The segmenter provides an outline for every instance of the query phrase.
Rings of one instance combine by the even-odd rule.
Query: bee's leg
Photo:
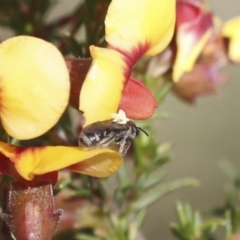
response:
[[[126,139],[120,143],[120,145],[119,152],[121,156],[125,156],[131,144],[131,140]]]
[[[99,142],[97,145],[100,147],[105,147],[109,145],[114,139],[114,134],[109,134],[109,135],[100,141]]]

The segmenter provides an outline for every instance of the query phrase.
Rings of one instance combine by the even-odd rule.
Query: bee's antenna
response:
[[[136,127],[143,132],[143,134],[144,132],[146,136],[149,137],[149,135],[146,131],[139,127]]]

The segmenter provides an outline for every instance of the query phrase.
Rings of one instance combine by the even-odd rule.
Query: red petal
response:
[[[120,109],[124,110],[126,114],[129,118],[137,120],[146,119],[150,118],[153,114],[155,110],[155,109],[158,105],[154,97],[147,87],[141,82],[138,80],[132,77],[130,77],[130,78],[127,82],[125,87],[123,91],[122,98],[120,103],[119,108]]]
[[[13,174],[11,174],[14,167],[14,164],[11,162],[10,161],[8,158],[1,153],[0,154],[0,174],[7,174],[13,176]]]
[[[177,25],[179,25],[186,22],[193,21],[200,13],[201,9],[200,9],[202,4],[201,3],[200,1],[182,0],[178,0],[177,3],[177,21],[176,19]]]
[[[92,59],[83,59],[69,58],[65,58],[65,61],[69,72],[70,78],[70,95],[69,102],[71,105],[73,107],[78,110],[79,110],[79,97],[82,86],[92,62]]]
[[[191,72],[188,72],[183,75],[180,82],[173,85],[173,90],[177,95],[179,97],[183,100],[189,103],[195,103],[196,99],[201,96],[205,96],[218,93],[218,87],[226,83],[228,80],[227,76],[221,74],[219,69],[217,65],[209,65],[205,63],[197,63]]]

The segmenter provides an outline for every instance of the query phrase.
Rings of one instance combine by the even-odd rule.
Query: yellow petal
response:
[[[229,38],[229,53],[228,53],[231,60],[236,62],[240,62],[240,17],[237,17],[226,22],[223,27],[222,31],[222,35],[227,38]]]
[[[173,78],[174,82],[178,82],[183,74],[186,72],[191,71],[194,65],[196,60],[212,35],[213,31],[212,22],[212,18],[211,14],[207,13],[196,19],[199,21],[188,22],[178,27],[177,32],[177,53],[175,61],[173,67]]]
[[[173,80],[174,82],[178,82],[183,74],[192,70],[193,67],[197,58],[209,39],[212,33],[212,29],[209,29],[200,40],[195,43],[193,48],[189,48],[189,46],[193,46],[192,38],[191,33],[188,37],[187,33],[185,36],[179,37],[178,41],[181,42],[181,47],[178,48],[178,52],[176,58],[173,68]]]
[[[127,52],[128,54],[134,51],[136,55],[142,54],[146,54],[150,56],[155,55],[163,50],[168,44],[172,37],[175,23],[175,11],[176,0],[140,0],[136,1],[124,0],[112,0],[112,1],[109,7],[105,21],[106,35],[106,40],[113,48],[118,49],[122,52]]]
[[[68,71],[64,60],[61,54],[55,46],[43,40],[28,36],[19,36],[11,38],[0,44],[0,105],[1,103],[0,113],[2,124],[8,134],[18,139],[29,139],[41,135],[52,127],[58,120],[67,106],[69,95],[70,84]]]
[[[98,149],[89,151],[83,150],[78,147],[51,146],[42,148],[40,147],[36,147],[27,149],[16,156],[14,160],[16,168],[20,175],[24,178],[28,180],[32,180],[35,175],[41,175],[50,172],[56,171],[84,161],[84,164],[80,167],[81,166],[76,167],[72,166],[77,172],[94,176],[99,176],[103,177],[108,176],[112,174],[120,167],[122,163],[122,159],[118,153],[107,149]]]
[[[0,153],[1,153],[5,156],[9,158],[10,158],[14,157],[17,153],[18,151],[18,147],[16,146],[11,145],[7,143],[1,142],[0,143]]]
[[[127,67],[126,65],[124,56],[114,50],[108,49],[98,48],[91,45],[90,49],[93,60],[92,64],[87,75],[82,87],[80,94],[80,105],[79,109],[84,112],[86,120],[85,124],[87,125],[97,121],[105,120],[111,118],[111,114],[117,111],[126,79],[128,79]]]
[[[69,167],[67,168],[73,171],[79,173],[97,177],[106,177],[111,175],[117,171],[120,167],[122,164],[122,160],[119,154],[115,152],[111,151],[112,152],[108,151],[109,152],[104,152],[100,154],[94,155],[96,156],[91,157],[91,159],[80,162]]]

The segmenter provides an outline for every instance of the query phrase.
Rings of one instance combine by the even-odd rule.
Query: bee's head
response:
[[[139,132],[140,131],[141,131],[147,136],[149,136],[147,132],[141,128],[136,126],[134,122],[130,121],[127,123],[127,124],[129,128],[130,130],[131,128],[131,132],[132,138],[133,138],[137,136],[138,136]]]

